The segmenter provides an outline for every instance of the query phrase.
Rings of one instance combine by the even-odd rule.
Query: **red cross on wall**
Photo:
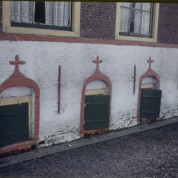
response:
[[[150,56],[148,61],[147,59],[147,61],[149,64],[149,69],[147,70],[151,70],[151,63],[155,62],[154,61],[153,59],[152,61]]]
[[[102,60],[99,60],[99,59],[98,55],[96,60],[93,60],[93,63],[97,63],[96,70],[99,70],[99,65],[97,64],[102,63]]]
[[[19,56],[17,54],[15,57],[15,61],[10,61],[9,64],[14,65],[15,65],[15,70],[18,70],[18,65],[27,63],[23,61],[19,61]]]

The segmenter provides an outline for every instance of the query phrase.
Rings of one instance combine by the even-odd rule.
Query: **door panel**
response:
[[[84,126],[84,130],[90,130],[99,129],[108,128],[109,126],[109,117],[110,99],[110,95],[87,95],[89,96],[85,96],[85,105],[86,103],[85,112],[85,116],[84,120],[85,122]]]
[[[142,89],[141,92],[140,109],[140,118],[159,118],[160,110],[161,101],[161,97],[162,91],[160,90],[156,90]]]
[[[29,140],[29,132],[28,113],[28,103],[24,103],[19,105],[19,104],[3,106],[0,106],[0,147],[15,143],[24,141]]]

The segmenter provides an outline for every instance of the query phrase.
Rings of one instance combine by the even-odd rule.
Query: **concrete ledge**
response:
[[[22,162],[28,161],[34,159],[39,158],[50,155],[56,153],[73,149],[78,148],[84,146],[90,145],[96,143],[105,141],[113,139],[131,134],[132,134],[149,130],[161,127],[178,122],[178,117],[174,117],[176,118],[166,119],[168,120],[159,121],[148,124],[143,125],[139,125],[134,127],[121,130],[115,131],[101,135],[99,135],[90,139],[86,139],[78,140],[53,146],[37,149],[37,150],[10,156],[6,157],[0,159],[0,168],[6,167],[10,165]]]

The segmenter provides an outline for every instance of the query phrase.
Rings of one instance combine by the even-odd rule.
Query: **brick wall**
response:
[[[178,15],[178,4],[174,3],[168,4],[170,3],[160,3],[159,21],[158,28],[158,43],[165,43],[178,44],[178,32],[177,34],[178,28],[178,19],[177,21]]]
[[[116,3],[109,3],[89,2],[82,2],[81,5],[81,37],[88,38],[110,39],[114,39],[115,33],[115,25]],[[169,4],[167,3],[160,3],[159,21],[158,28],[158,43],[178,44],[178,35],[177,33],[178,29],[178,23],[177,19],[178,15],[178,4],[174,3]]]
[[[115,35],[115,25],[116,7],[116,3],[100,2],[82,2],[81,5],[81,18],[80,31],[81,37],[88,38],[111,39],[114,39]]]
[[[80,37],[83,38],[87,38],[108,39],[114,39],[115,35],[115,25],[116,7],[116,3],[114,2],[110,3],[106,2],[82,2],[81,5],[81,12],[80,33]],[[174,3],[168,4],[170,3],[160,3],[159,21],[158,28],[158,43],[178,44],[178,33],[177,35],[178,27],[178,23],[177,19],[178,15],[178,4]],[[2,1],[0,1],[0,35],[2,32]]]

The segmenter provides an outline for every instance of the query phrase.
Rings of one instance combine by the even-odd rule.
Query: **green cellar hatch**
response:
[[[8,145],[15,143],[29,140],[29,130],[28,111],[28,103],[22,103],[20,104],[8,105],[4,106],[0,106],[0,147]]]
[[[141,89],[141,93],[140,106],[140,118],[159,118],[160,111],[161,101],[162,90],[153,90],[145,89]]]
[[[110,95],[87,95],[89,96],[85,96],[85,102],[86,106],[85,107],[85,113],[84,122],[85,122],[84,126],[84,130],[91,130],[107,128],[109,127],[109,117],[110,99]]]

